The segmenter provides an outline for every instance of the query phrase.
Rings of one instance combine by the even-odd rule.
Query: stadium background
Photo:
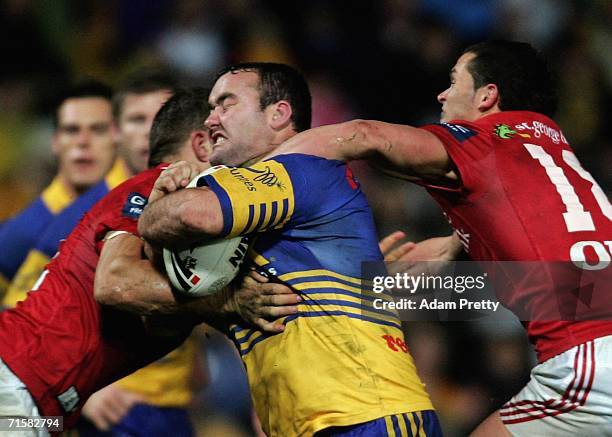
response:
[[[609,195],[612,185],[612,147],[609,130],[612,124],[612,0],[370,0],[336,1],[308,0],[278,1],[235,0],[4,0],[0,6],[0,54],[4,57],[0,73],[0,221],[19,210],[47,184],[55,170],[50,148],[53,103],[59,91],[69,82],[91,76],[116,86],[129,72],[148,66],[170,66],[187,85],[206,85],[217,70],[230,62],[252,60],[288,62],[302,70],[311,84],[315,126],[358,117],[413,124],[436,122],[441,108],[434,97],[448,86],[448,72],[463,47],[483,39],[501,37],[528,41],[546,53],[558,73],[560,105],[556,118],[582,162]],[[460,436],[525,384],[534,359],[519,324],[491,325],[452,322],[443,324],[415,323],[406,329],[410,346],[449,436]],[[221,338],[214,336],[206,340],[210,386],[199,394],[192,410],[204,435],[251,435],[248,402],[240,364]],[[437,207],[420,188],[381,176],[359,162],[354,166],[375,212],[380,236],[400,228],[415,240],[450,232]]]

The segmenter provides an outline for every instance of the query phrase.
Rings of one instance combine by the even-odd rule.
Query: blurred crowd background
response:
[[[485,39],[499,37],[529,41],[548,56],[558,75],[560,107],[556,118],[582,162],[609,195],[612,185],[612,110],[612,1],[602,0],[234,0],[3,0],[0,4],[0,52],[3,58],[0,74],[0,221],[22,209],[52,178],[55,163],[50,148],[55,97],[67,85],[82,78],[95,78],[114,86],[136,69],[164,66],[173,70],[185,85],[207,85],[216,72],[226,64],[241,61],[273,61],[293,64],[303,72],[311,84],[315,126],[357,118],[370,118],[418,125],[437,121],[441,109],[435,97],[448,86],[448,74],[458,55],[467,45]],[[519,324],[417,323],[406,326],[409,344],[449,436],[462,435],[524,385],[534,358]],[[224,339],[214,335],[206,339],[208,386],[197,395],[193,410],[203,435],[251,435],[250,405],[240,363]],[[363,163],[353,166],[373,207],[381,236],[401,228],[414,241],[451,232],[437,207],[420,188],[379,175]]]

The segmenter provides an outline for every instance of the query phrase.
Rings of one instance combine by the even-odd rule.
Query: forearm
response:
[[[150,250],[146,251],[143,240],[129,233],[119,233],[106,240],[97,266],[94,284],[94,296],[100,304],[113,307],[128,312],[150,317],[182,315],[204,321],[217,327],[221,326],[235,314],[232,297],[227,291],[210,296],[199,298],[182,297],[174,292],[163,270],[158,270],[150,260],[144,257],[143,252],[147,252],[152,255]]]
[[[139,220],[138,227],[140,234],[148,241],[155,245],[165,247],[180,247],[217,236],[223,230],[223,220],[219,200],[211,191],[205,188],[183,189],[167,195],[148,205],[144,210]]]
[[[311,154],[329,159],[348,160],[366,159],[392,175],[402,177],[420,177],[429,178],[452,177],[451,163],[444,147],[438,138],[426,130],[405,125],[394,124],[371,120],[354,120],[348,122],[315,128],[301,133],[290,139],[280,147],[277,153],[300,153]]]
[[[364,131],[364,127],[368,122],[361,120],[353,120],[347,122],[336,124],[317,127],[300,133],[294,136],[285,142],[273,152],[274,155],[288,153],[301,153],[318,156],[328,159],[333,159],[345,161],[364,159],[373,156],[377,151],[376,145],[367,138]]]

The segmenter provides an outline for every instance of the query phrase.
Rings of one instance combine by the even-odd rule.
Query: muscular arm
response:
[[[172,248],[215,237],[223,231],[223,217],[220,203],[217,197],[210,189],[204,187],[178,190],[162,197],[148,205],[139,219],[138,228],[142,236],[153,245]]]
[[[105,241],[96,270],[94,286],[94,296],[100,304],[112,306],[125,311],[148,316],[173,315],[182,313],[196,316],[216,328],[222,328],[232,317],[241,317],[246,321],[267,332],[281,332],[284,325],[268,321],[297,312],[295,305],[301,300],[291,289],[279,284],[263,283],[264,278],[259,277],[259,282],[249,277],[245,277],[240,288],[232,291],[228,290],[206,297],[177,299],[166,276],[154,267],[152,263],[142,255],[143,241],[134,235],[125,233]]]
[[[102,304],[113,306],[124,311],[146,315],[166,315],[184,312],[206,316],[213,311],[223,314],[230,313],[229,308],[226,304],[227,296],[221,294],[215,295],[213,299],[186,299],[180,302],[173,293],[167,278],[163,273],[156,269],[152,263],[142,255],[143,241],[134,235],[125,232],[106,241],[102,250],[96,270],[94,286],[94,294],[97,301]]]
[[[317,155],[329,159],[347,160],[364,159],[371,160],[385,171],[394,176],[413,178],[437,179],[444,178],[455,180],[456,176],[452,168],[451,161],[441,141],[433,134],[426,130],[409,126],[370,120],[354,120],[348,122],[315,128],[298,134],[283,144],[273,154],[292,153],[301,153]]]

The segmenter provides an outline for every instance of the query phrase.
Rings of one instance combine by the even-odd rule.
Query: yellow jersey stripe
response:
[[[386,416],[384,417],[387,433],[389,437],[396,437],[391,416]]]
[[[53,214],[57,214],[74,201],[74,195],[71,194],[69,190],[60,179],[59,177],[55,177],[49,186],[42,192],[41,197],[44,203]]]
[[[51,260],[47,255],[33,248],[28,254],[25,260],[17,271],[13,280],[10,284],[7,290],[2,303],[6,307],[14,308],[17,303],[26,299],[28,292],[32,289],[43,272],[46,266]]]
[[[0,274],[0,299],[3,299],[7,289],[8,289],[9,285],[9,281],[3,276],[5,275]]]
[[[359,303],[364,303],[373,304],[374,301],[378,299],[388,302],[394,301],[393,297],[385,294],[375,295],[353,293],[343,289],[325,288],[318,291],[320,289],[305,291],[307,290],[302,290],[302,296],[315,301],[324,299],[329,300],[342,300],[346,302]]]
[[[260,254],[253,249],[254,244],[252,243],[251,242],[251,247],[249,250],[248,254],[248,258],[253,261],[254,264],[260,267],[270,263],[270,261]]]
[[[335,288],[343,290],[350,291],[357,293],[361,293],[361,289],[359,288],[347,285],[338,282],[328,281],[318,281],[314,282],[302,282],[304,283],[291,284],[292,288],[299,290],[306,290],[320,288]]]
[[[289,281],[293,279],[317,276],[328,276],[339,279],[356,284],[357,285],[361,285],[361,279],[340,274],[329,270],[321,269],[315,269],[313,270],[298,271],[280,275],[278,278],[283,281]]]
[[[107,185],[110,191],[117,186],[127,180],[130,176],[127,170],[127,166],[122,158],[117,158],[108,173],[106,174],[105,179]]]
[[[421,437],[427,437],[424,427],[423,420],[422,412],[420,411],[418,411],[415,413],[412,414],[416,414],[419,422],[418,431],[418,436]]]
[[[399,427],[401,434],[402,437],[408,437],[411,435],[408,433],[406,419],[404,415],[399,414],[397,415],[396,416],[398,421]]]

